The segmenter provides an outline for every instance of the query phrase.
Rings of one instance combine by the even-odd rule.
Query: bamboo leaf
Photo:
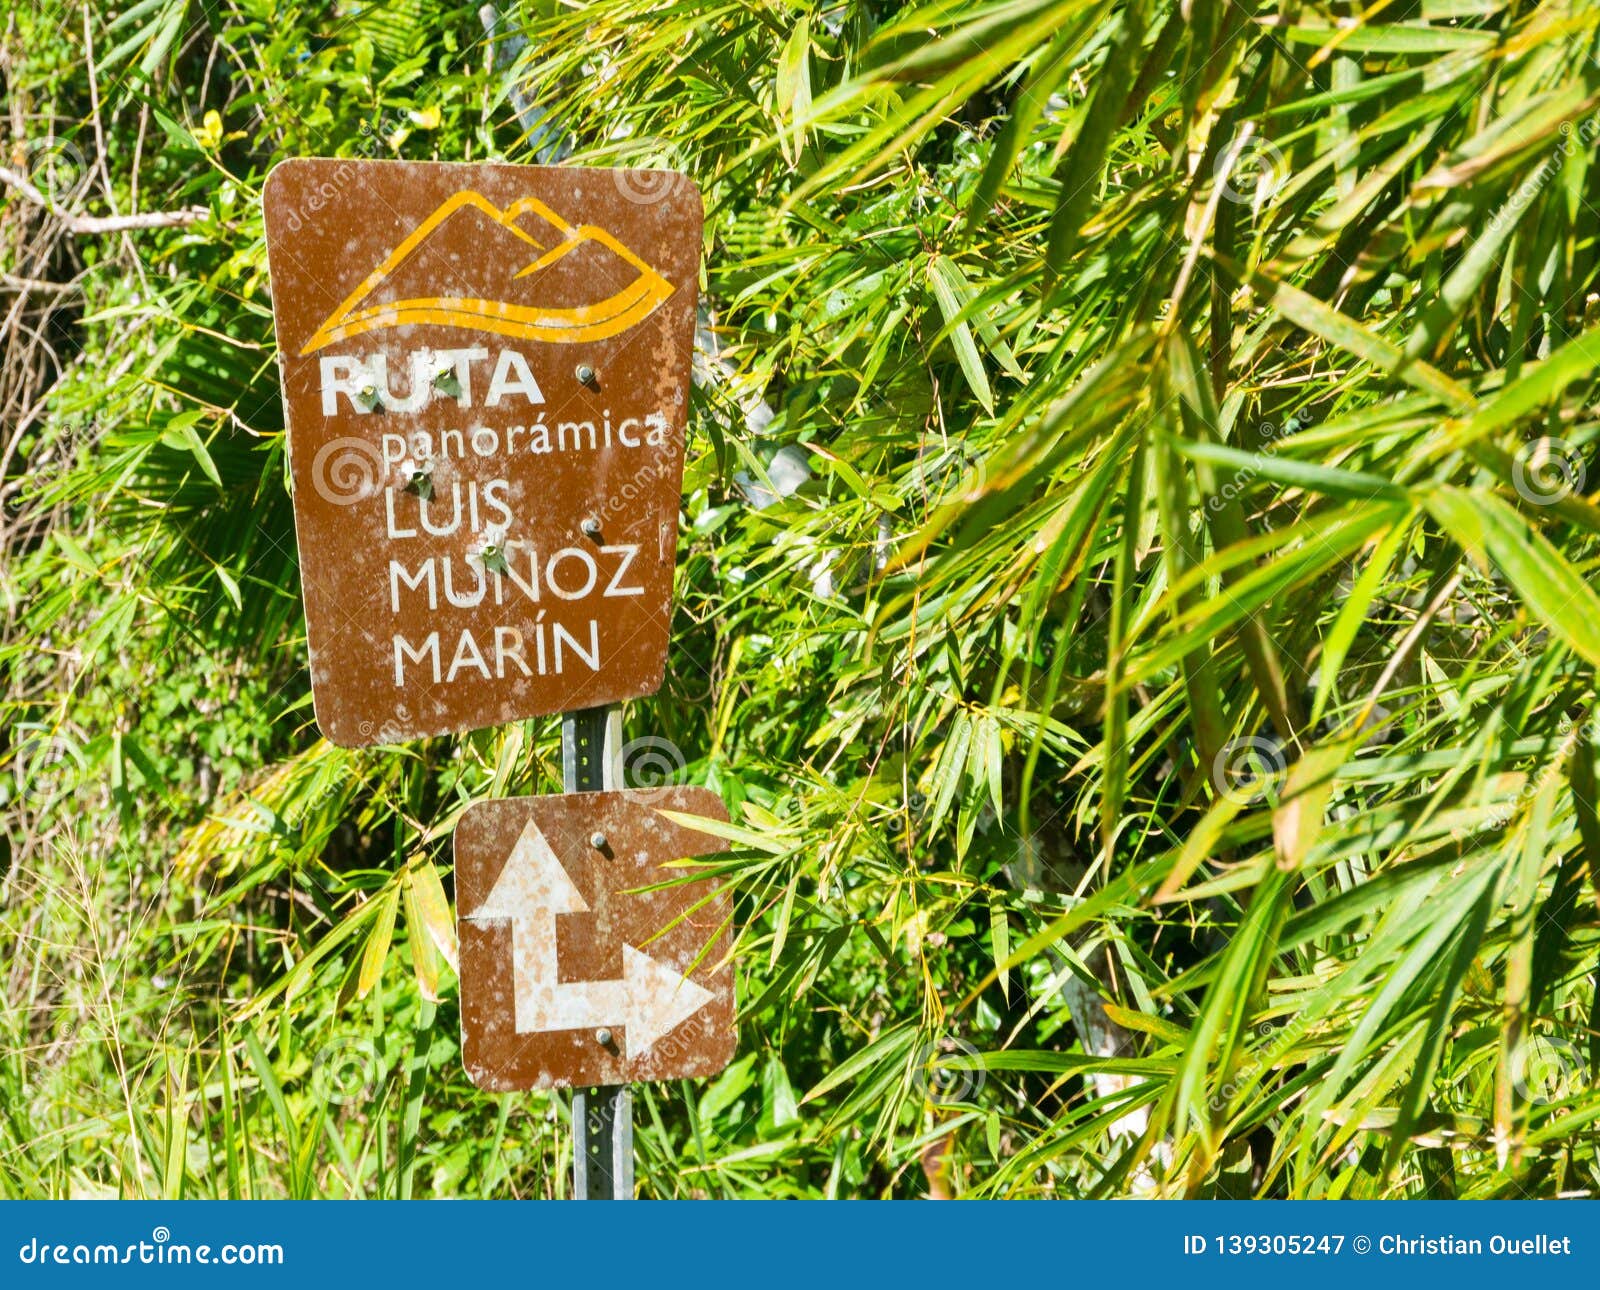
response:
[[[1481,563],[1491,563],[1503,573],[1530,610],[1555,636],[1592,664],[1600,663],[1600,595],[1577,573],[1554,546],[1527,525],[1520,515],[1495,495],[1482,491],[1442,486],[1424,498],[1425,505],[1457,542]]]
[[[992,413],[994,409],[992,390],[969,325],[963,318],[964,308],[970,300],[970,287],[955,266],[943,256],[934,255],[929,264],[930,284],[941,312],[945,319],[960,368],[974,394],[987,412]]]
[[[377,910],[360,959],[360,968],[356,983],[356,995],[364,998],[377,983],[390,947],[401,895],[399,884],[392,884],[374,899],[377,903]]]
[[[796,163],[805,141],[805,124],[812,105],[809,55],[810,43],[810,24],[808,15],[802,15],[784,45],[779,57],[776,82],[776,99],[779,118],[787,125],[783,135],[786,154],[791,165]]]
[[[1005,965],[1009,958],[1009,913],[997,893],[991,893],[989,900],[989,918],[991,949],[994,959],[996,974],[1001,987],[1003,997],[1009,1002],[1011,997],[1010,990],[1010,970]]]
[[[1333,793],[1337,770],[1349,760],[1356,746],[1355,739],[1319,745],[1308,751],[1290,767],[1272,821],[1274,844],[1280,869],[1297,870],[1303,865],[1322,832],[1327,805]]]

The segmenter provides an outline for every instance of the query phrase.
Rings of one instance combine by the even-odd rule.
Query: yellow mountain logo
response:
[[[301,351],[302,356],[346,338],[377,330],[425,324],[452,326],[538,342],[564,344],[596,341],[616,335],[641,322],[675,291],[671,284],[605,229],[591,225],[573,226],[536,198],[521,198],[502,211],[476,192],[464,190],[452,195],[419,224],[322,324]]]

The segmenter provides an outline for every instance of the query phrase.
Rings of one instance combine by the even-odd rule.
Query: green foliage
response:
[[[554,721],[353,754],[322,743],[311,723],[259,204],[262,178],[285,155],[532,161],[681,167],[707,197],[705,293],[716,335],[692,412],[673,650],[663,693],[628,710],[628,733],[663,740],[732,807],[741,1055],[718,1080],[640,1090],[640,1189],[651,1195],[999,1195],[1524,1196],[1596,1191],[1600,822],[1595,806],[1595,412],[1600,11],[1577,0],[1414,0],[1395,6],[1016,0],[920,4],[521,4],[487,37],[475,5],[141,1],[112,12],[25,0],[5,29],[3,466],[5,863],[0,1006],[0,1194],[561,1196],[571,1140],[560,1096],[476,1094],[459,1068],[448,836],[468,802],[559,786]]]

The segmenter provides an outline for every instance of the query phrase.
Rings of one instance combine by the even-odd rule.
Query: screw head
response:
[[[611,1031],[606,1028],[600,1028],[595,1033],[596,1040],[603,1046],[609,1046],[612,1042],[613,1037]]]
[[[581,530],[586,536],[594,537],[599,535],[601,528],[599,520],[592,515],[583,519],[580,526]]]
[[[591,845],[596,849],[603,850],[607,845],[607,837],[603,832],[597,831],[591,834],[590,841]]]
[[[575,370],[575,375],[579,383],[587,386],[594,383],[596,374],[593,368],[587,364],[578,364]]]

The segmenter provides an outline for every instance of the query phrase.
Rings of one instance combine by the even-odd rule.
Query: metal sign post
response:
[[[632,1199],[634,1182],[632,1112],[631,1089],[625,1085],[576,1090],[572,1110],[575,1148],[574,1169],[574,1199]]]
[[[574,1163],[573,1194],[576,1199],[633,1199],[634,1174],[631,1090],[626,1085],[577,1088],[573,1098]],[[621,710],[614,705],[563,713],[561,722],[563,793],[611,790],[621,786]]]
[[[710,1077],[726,1067],[735,1051],[734,982],[730,965],[732,899],[713,876],[691,876],[671,868],[677,860],[726,851],[727,840],[697,829],[693,819],[727,820],[726,807],[714,791],[689,785],[618,790],[621,723],[615,706],[563,713],[563,793],[478,801],[461,814],[454,837],[459,923],[463,1060],[469,1080],[486,1091],[566,1087],[573,1088],[574,1196],[584,1199],[630,1199],[633,1189],[631,1085],[642,1081]]]
[[[699,192],[679,176],[647,203],[636,197],[651,175],[584,168],[296,158],[278,164],[265,183],[264,203],[315,716],[328,740],[346,748],[399,742],[620,702],[658,691],[668,647],[703,222]]]
[[[293,158],[275,167],[262,192],[315,713],[324,736],[345,748],[388,744],[562,713],[563,793],[475,802],[458,818],[454,839],[463,1061],[469,1079],[487,1092],[574,1087],[575,1196],[630,1199],[634,1186],[630,1085],[643,1081],[710,1077],[727,1066],[735,1048],[731,894],[713,879],[674,871],[675,862],[727,850],[726,839],[694,828],[693,819],[727,821],[726,807],[712,790],[687,785],[621,790],[621,703],[661,688],[668,647],[703,223],[700,195],[685,175],[583,168]]]

